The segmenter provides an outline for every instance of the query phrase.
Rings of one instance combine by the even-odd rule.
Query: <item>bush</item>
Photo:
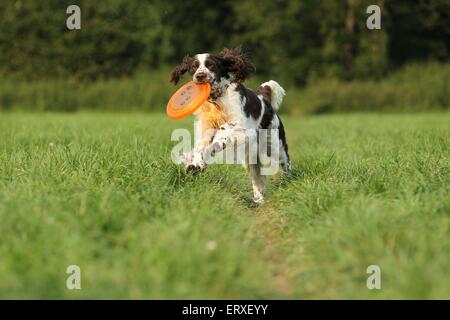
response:
[[[357,81],[345,82],[337,80],[321,80],[308,86],[301,90],[288,90],[286,101],[289,111],[294,114],[305,113],[312,113],[316,114],[334,112],[374,111],[391,112],[405,112],[442,111],[449,110],[450,104],[450,64],[431,63],[424,65],[417,64],[408,66],[380,81]]]
[[[410,65],[381,81],[359,81],[345,82],[337,80],[321,80],[302,89],[286,86],[284,82],[279,81],[287,90],[287,95],[281,111],[292,114],[366,111],[409,112],[448,110],[450,103],[449,85],[450,81],[450,64],[431,63],[426,65]],[[126,77],[93,81],[80,81],[74,77],[56,81],[56,80],[23,81],[8,79],[3,79],[0,89],[0,110],[66,111],[88,110],[111,111],[149,111],[164,112],[166,103],[176,89],[168,83],[169,68],[163,68],[152,72],[141,72],[132,77]],[[254,89],[261,83],[269,79],[265,77],[254,77],[246,84]]]
[[[74,78],[70,78],[58,80],[40,80],[34,81],[4,80],[0,88],[0,109],[6,110],[37,111],[70,111],[85,110],[118,111],[163,111],[168,98],[175,89],[168,84],[168,69],[151,72],[139,73],[134,76],[93,81],[88,80],[80,81]]]

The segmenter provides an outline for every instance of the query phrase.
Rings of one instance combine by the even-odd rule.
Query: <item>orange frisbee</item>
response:
[[[166,107],[167,114],[171,119],[176,120],[183,118],[193,113],[206,101],[210,94],[211,90],[211,86],[209,83],[197,84],[192,81],[190,81],[177,90],[174,95],[170,99]]]

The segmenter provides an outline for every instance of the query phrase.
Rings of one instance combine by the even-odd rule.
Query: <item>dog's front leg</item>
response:
[[[186,171],[194,173],[197,172],[202,171],[206,168],[206,164],[204,160],[204,156],[205,150],[213,139],[215,130],[207,130],[201,133],[201,138],[196,140],[195,143],[194,149],[184,155]],[[201,123],[196,121],[196,129],[199,135],[201,131]]]
[[[221,126],[220,127],[215,134],[211,142],[204,151],[205,155],[205,158],[212,156],[224,150],[228,146],[232,145],[233,142],[235,125],[230,123],[226,123]]]
[[[201,148],[195,147],[194,149],[184,155],[185,159],[185,164],[186,172],[190,172],[193,173],[197,172],[202,171],[204,170],[206,166],[204,160],[203,162],[202,154],[203,152]]]

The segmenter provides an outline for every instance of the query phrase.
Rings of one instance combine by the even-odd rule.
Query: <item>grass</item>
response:
[[[277,176],[272,178],[266,204],[260,207],[252,207],[249,181],[240,166],[211,165],[203,174],[192,176],[170,162],[170,132],[177,127],[192,127],[191,119],[180,122],[169,121],[163,115],[82,113],[78,114],[38,114],[2,113],[0,120],[0,298],[337,298],[450,298],[450,172],[449,168],[450,140],[450,114],[385,115],[361,114],[295,118],[284,117],[295,172],[289,181]],[[81,290],[66,290],[66,267],[72,263],[81,267]],[[373,264],[380,266],[382,274],[382,290],[366,289],[366,268]]]

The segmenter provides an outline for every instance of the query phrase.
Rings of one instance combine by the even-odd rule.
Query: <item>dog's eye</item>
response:
[[[199,62],[197,61],[196,61],[192,62],[192,63],[189,70],[190,70],[191,73],[193,73],[197,70],[199,66]]]
[[[205,61],[205,65],[208,69],[209,68],[213,66],[213,63],[210,61],[209,60]]]

